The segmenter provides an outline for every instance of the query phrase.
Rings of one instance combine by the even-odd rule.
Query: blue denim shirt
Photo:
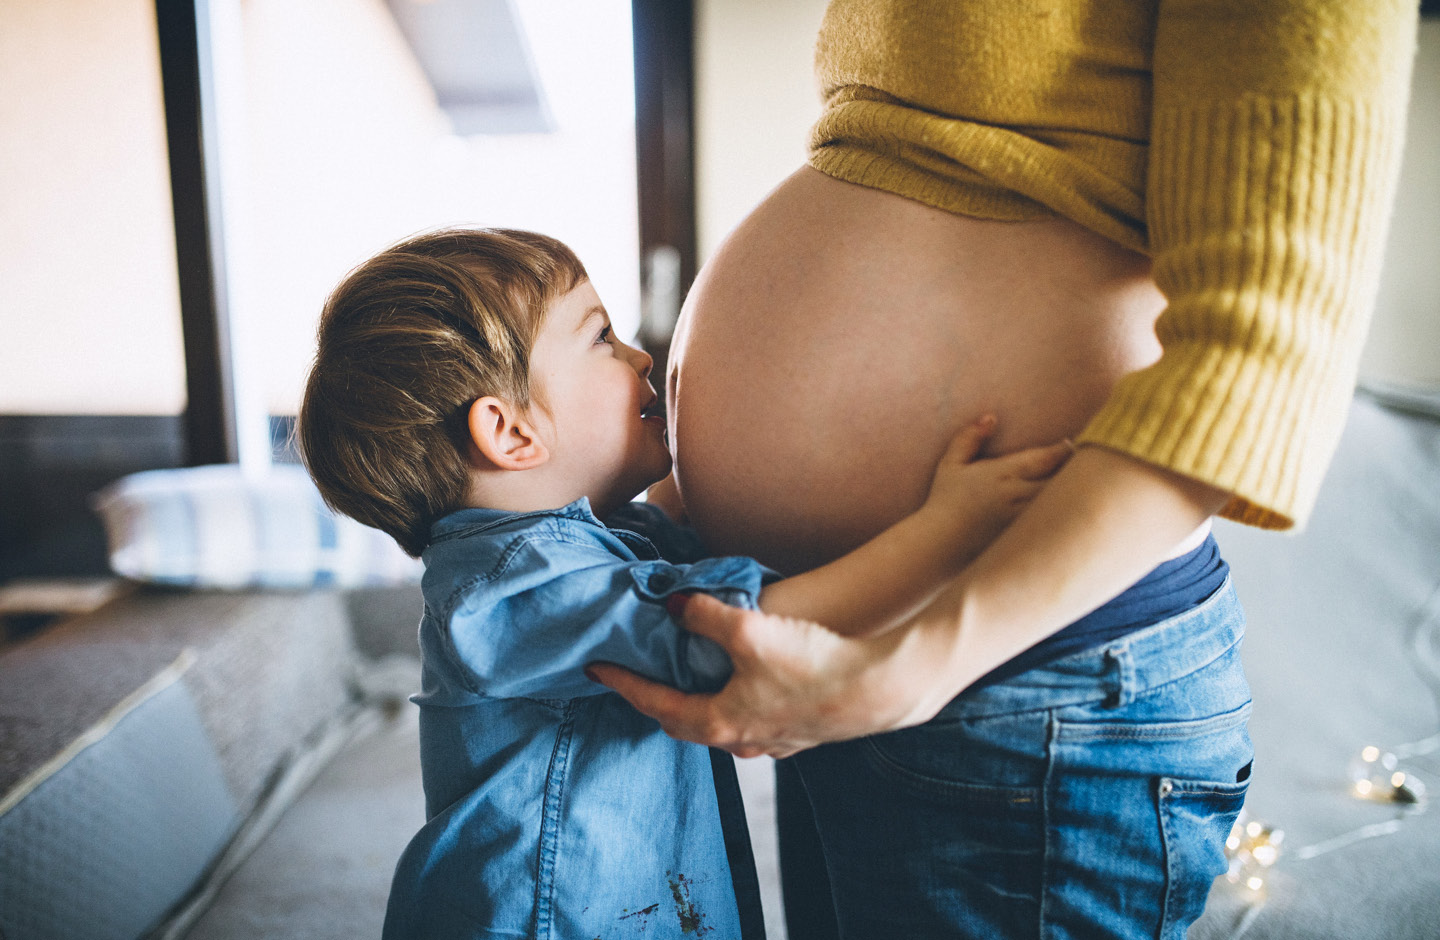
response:
[[[762,584],[778,577],[749,558],[700,558],[698,541],[651,506],[632,504],[603,525],[583,499],[557,510],[516,514],[484,509],[463,509],[436,522],[424,559],[420,716],[422,769],[428,820],[406,849],[395,871],[385,924],[384,938],[692,938],[741,940],[741,926],[758,922],[752,871],[732,875],[723,826],[745,831],[736,789],[718,798],[710,749],[668,738],[655,722],[582,674],[585,663],[608,660],[684,690],[714,689],[725,682],[731,665],[721,648],[680,628],[664,609],[665,599],[677,592],[706,592],[741,606],[754,607]],[[657,542],[678,562],[662,561]],[[740,864],[752,866],[747,841]]]

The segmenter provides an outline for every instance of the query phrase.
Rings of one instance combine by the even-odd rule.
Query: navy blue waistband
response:
[[[997,683],[1033,668],[1078,652],[1103,645],[1127,634],[1161,622],[1197,606],[1222,586],[1230,569],[1220,554],[1218,545],[1212,535],[1193,551],[1162,563],[1124,592],[1088,615],[1070,624],[983,676],[971,688]]]

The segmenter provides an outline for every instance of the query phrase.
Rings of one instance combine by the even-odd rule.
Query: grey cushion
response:
[[[154,925],[189,887],[235,831],[241,815],[229,791],[193,699],[176,668],[161,673],[152,684],[110,716],[74,749],[61,755],[62,762],[0,812],[0,937],[66,940],[129,940]]]
[[[149,928],[193,889],[242,819],[258,804],[277,771],[353,699],[355,661],[344,600],[333,593],[180,593],[149,591],[124,598],[90,615],[62,624],[0,655],[0,934],[10,940],[79,937],[133,937]]]

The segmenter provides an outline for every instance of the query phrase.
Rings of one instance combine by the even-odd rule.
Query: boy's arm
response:
[[[817,621],[836,632],[848,635],[882,631],[925,603],[979,551],[953,545],[948,528],[921,510],[899,521],[858,548],[831,563],[764,587],[758,604],[765,613]]]
[[[777,576],[751,559],[734,557],[705,559],[693,564],[624,560],[602,547],[577,540],[548,538],[527,532],[500,552],[501,567],[479,578],[439,614],[438,653],[461,670],[460,685],[489,697],[572,698],[606,691],[583,675],[583,666],[592,661],[616,662],[650,679],[689,691],[712,691],[723,685],[731,673],[730,659],[716,643],[683,630],[669,608],[671,595],[705,593],[739,607],[753,608],[764,583]]]
[[[994,430],[995,420],[987,416],[958,432],[939,462],[926,504],[847,555],[809,572],[767,585],[760,594],[759,607],[766,613],[818,621],[836,632],[851,635],[881,632],[921,607],[992,542],[1072,452],[1067,443],[1023,451],[1000,458],[977,460],[976,456]]]

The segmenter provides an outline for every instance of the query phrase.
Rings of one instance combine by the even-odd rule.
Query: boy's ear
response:
[[[540,466],[548,460],[548,450],[523,410],[510,403],[492,396],[478,398],[471,406],[468,413],[468,427],[472,443],[490,463],[503,470],[525,470]]]

